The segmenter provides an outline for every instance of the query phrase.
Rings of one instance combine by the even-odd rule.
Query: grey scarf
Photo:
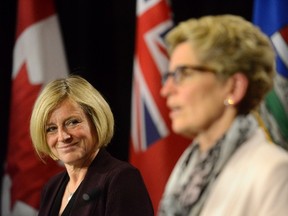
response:
[[[200,214],[202,208],[217,177],[229,159],[241,144],[250,137],[257,127],[257,122],[251,114],[247,116],[238,116],[234,121],[232,125],[225,135],[204,155],[200,153],[198,144],[193,142],[185,151],[177,163],[170,177],[160,204],[158,216],[196,216]]]

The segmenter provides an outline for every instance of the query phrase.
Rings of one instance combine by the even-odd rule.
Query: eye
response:
[[[46,133],[51,133],[56,131],[57,129],[57,127],[55,126],[50,126],[46,127]]]
[[[80,123],[81,122],[77,119],[73,118],[74,119],[70,119],[64,124],[67,126],[74,126]]]
[[[179,67],[178,70],[179,76],[180,74],[183,78],[184,77],[190,76],[196,73],[198,71],[193,68],[191,68],[183,66],[184,67]]]
[[[194,72],[195,73],[193,69],[187,68],[186,66],[183,66],[176,68],[174,75],[174,79],[176,83],[179,83],[187,77],[189,76],[193,76]]]

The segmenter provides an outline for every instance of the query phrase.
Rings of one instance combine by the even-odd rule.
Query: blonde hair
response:
[[[51,112],[63,101],[67,99],[75,102],[80,105],[87,116],[95,127],[97,134],[98,148],[108,145],[114,134],[114,117],[108,104],[99,92],[86,80],[78,76],[72,75],[67,78],[58,79],[51,82],[46,85],[38,97],[34,105],[30,121],[30,134],[34,148],[39,157],[43,160],[45,156],[50,156],[53,160],[57,159],[51,151],[47,143],[45,127]]]
[[[249,81],[248,89],[245,97],[238,107],[238,113],[247,113],[258,106],[263,97],[273,87],[273,78],[275,74],[275,53],[268,37],[255,26],[240,16],[230,15],[218,15],[216,16],[205,16],[199,19],[193,18],[181,23],[169,32],[166,38],[169,53],[171,54],[177,45],[183,42],[189,42],[191,46],[194,50],[200,62],[206,66],[215,70],[219,76],[225,79],[238,72],[245,74]]]

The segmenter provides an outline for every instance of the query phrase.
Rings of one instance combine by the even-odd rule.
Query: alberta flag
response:
[[[33,149],[29,133],[29,126],[30,116],[34,102],[44,84],[54,79],[67,76],[68,72],[64,52],[57,15],[55,14],[54,1],[52,0],[41,1],[37,0],[18,0],[18,12],[15,43],[13,53],[13,63],[10,114],[9,139],[5,168],[5,175],[3,180],[2,191],[1,216],[28,216],[37,215],[40,199],[40,194],[43,186],[51,176],[64,169],[60,165],[53,161],[47,161],[46,165],[39,160]]]
[[[254,13],[253,22],[264,32],[269,36],[277,54],[276,62],[277,66],[277,74],[274,81],[274,88],[268,95],[265,100],[265,102],[261,108],[262,116],[272,137],[275,142],[287,150],[288,150],[288,10],[288,1],[282,0],[254,0]]]
[[[137,0],[137,9],[136,38],[134,62],[134,68],[132,94],[131,138],[130,155],[130,162],[140,169],[142,175],[151,197],[155,212],[156,211],[166,183],[172,169],[178,158],[185,148],[188,142],[172,133],[168,116],[168,109],[166,108],[165,101],[160,95],[161,81],[161,76],[168,67],[168,58],[163,38],[172,25],[170,8],[165,0]]]

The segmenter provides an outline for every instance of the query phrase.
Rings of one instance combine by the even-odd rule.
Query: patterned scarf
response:
[[[250,137],[257,127],[257,122],[251,114],[246,116],[238,116],[234,121],[232,125],[225,135],[205,154],[199,152],[199,144],[193,142],[185,151],[177,163],[172,173],[166,186],[164,194],[161,201],[158,216],[196,216],[200,214],[202,208],[217,177],[229,159],[238,147]]]

